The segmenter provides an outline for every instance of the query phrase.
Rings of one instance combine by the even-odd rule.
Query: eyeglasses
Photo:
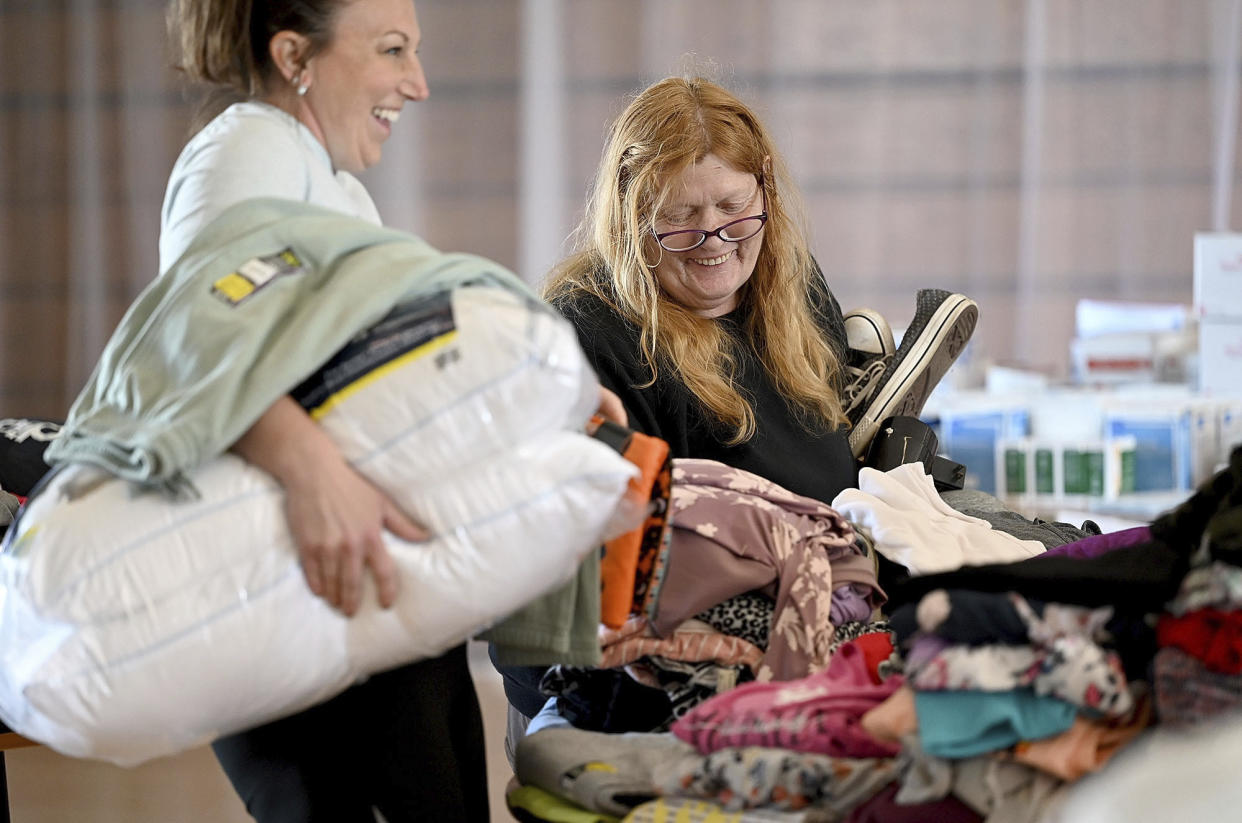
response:
[[[761,175],[759,181],[763,205],[762,212],[757,215],[741,218],[725,224],[713,230],[684,230],[662,233],[653,233],[656,240],[663,249],[672,252],[686,252],[697,248],[704,244],[709,237],[715,236],[727,242],[740,242],[755,236],[764,226],[768,218],[766,195],[766,188]]]

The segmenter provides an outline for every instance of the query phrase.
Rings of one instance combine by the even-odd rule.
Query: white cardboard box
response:
[[[1242,318],[1230,320],[1205,317],[1199,323],[1199,391],[1206,396],[1213,397],[1242,396]]]
[[[1242,233],[1196,233],[1194,240],[1194,308],[1199,317],[1232,318],[1242,323]]]
[[[1102,334],[1092,337],[1078,337],[1069,342],[1074,378],[1080,384],[1095,384],[1129,382],[1149,383],[1156,379],[1155,338],[1153,334],[1144,332]]]

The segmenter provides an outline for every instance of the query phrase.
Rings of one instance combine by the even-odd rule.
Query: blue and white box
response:
[[[997,443],[1029,436],[1031,428],[1029,408],[1024,404],[997,404],[994,399],[991,404],[942,408],[940,412],[939,435],[941,452],[953,460],[966,466],[966,487],[997,494],[999,485],[996,466]]]
[[[1108,438],[1134,437],[1134,491],[1190,491],[1210,475],[1215,465],[1218,448],[1218,426],[1216,406],[1201,402],[1188,402],[1161,408],[1160,403],[1129,408],[1109,407],[1104,412],[1104,436]]]

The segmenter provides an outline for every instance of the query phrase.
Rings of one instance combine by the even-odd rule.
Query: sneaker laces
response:
[[[886,369],[892,355],[874,357],[861,366],[846,366],[848,380],[842,392],[845,410],[847,414],[862,404],[871,393],[872,384]]]

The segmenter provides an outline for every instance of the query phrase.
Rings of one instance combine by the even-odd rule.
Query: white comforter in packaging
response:
[[[580,433],[599,391],[569,326],[546,310],[501,289],[467,286],[396,313],[295,391],[355,465],[435,535],[418,545],[387,538],[401,575],[399,600],[391,610],[379,609],[370,581],[360,613],[347,620],[309,592],[284,517],[282,491],[268,475],[228,454],[210,461],[191,475],[199,499],[177,502],[80,465],[63,469],[29,501],[0,556],[0,716],[14,729],[67,754],[129,765],[191,747],[323,701],[370,673],[440,653],[572,577],[583,555],[598,546],[634,468],[615,451]]]

